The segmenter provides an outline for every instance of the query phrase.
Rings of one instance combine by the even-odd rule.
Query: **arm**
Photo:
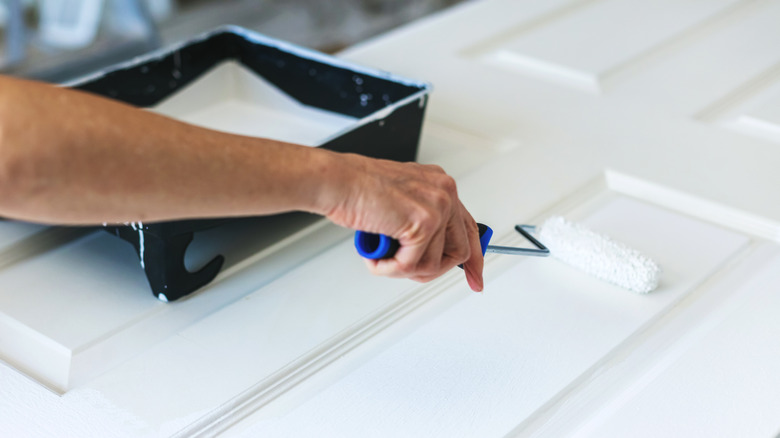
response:
[[[297,210],[321,214],[338,224],[355,229],[384,233],[399,240],[402,247],[393,259],[367,262],[373,273],[429,281],[463,261],[471,289],[482,290],[482,260],[475,222],[458,199],[454,181],[438,167],[379,160],[280,142],[211,131],[90,94],[29,81],[0,77],[0,216],[45,223],[88,224],[236,216],[262,215]]]

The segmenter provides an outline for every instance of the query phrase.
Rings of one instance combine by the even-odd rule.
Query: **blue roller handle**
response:
[[[375,260],[387,258],[392,258],[395,254],[399,247],[399,241],[382,234],[377,234],[360,231],[356,231],[354,239],[354,244],[359,254],[365,258]],[[484,257],[486,251],[490,240],[493,234],[493,230],[485,224],[478,223],[482,253]]]

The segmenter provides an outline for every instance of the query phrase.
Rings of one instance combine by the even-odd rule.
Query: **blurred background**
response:
[[[0,0],[0,73],[54,82],[64,82],[113,64],[190,37],[223,24],[236,24],[284,40],[326,52],[332,53],[386,31],[462,1],[458,0]]]

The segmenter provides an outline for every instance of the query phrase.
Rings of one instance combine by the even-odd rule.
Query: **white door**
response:
[[[521,244],[513,224],[535,224],[557,213],[624,242],[655,258],[664,270],[658,290],[640,296],[592,278],[555,260],[488,255],[485,293],[470,293],[458,269],[427,285],[369,276],[354,252],[347,231],[304,217],[270,224],[283,238],[260,252],[228,268],[208,290],[184,302],[166,305],[145,294],[121,293],[143,287],[143,278],[124,266],[134,260],[123,244],[99,233],[78,236],[17,224],[0,224],[0,244],[8,248],[0,262],[0,342],[49,361],[29,378],[5,365],[0,368],[0,426],[39,437],[65,430],[75,435],[180,436],[224,434],[228,436],[772,436],[780,432],[780,196],[780,0],[495,0],[470,2],[343,53],[349,60],[434,83],[421,145],[420,161],[440,164],[457,177],[460,194],[476,219],[494,227],[496,244]],[[119,255],[107,261],[94,256],[112,251]]]

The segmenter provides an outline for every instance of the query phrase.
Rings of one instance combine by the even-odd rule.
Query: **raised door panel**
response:
[[[735,92],[723,102],[709,111],[705,110],[702,114],[703,120],[714,123],[720,126],[746,135],[780,144],[780,67],[776,67],[768,70],[761,76]]]
[[[228,229],[203,232],[192,244],[185,261],[191,269],[200,266],[216,253],[224,254],[228,260],[222,274],[203,291],[222,291],[201,294],[199,299],[186,300],[176,306],[168,306],[154,299],[132,246],[104,232],[86,229],[50,229],[23,240],[13,253],[17,259],[0,270],[0,358],[60,394],[81,385],[155,345],[248,292],[247,288],[224,283],[224,279],[245,275],[245,269],[260,261],[265,269],[250,275],[256,287],[310,257],[307,253],[284,248],[298,242],[310,251],[326,247],[345,235],[338,233],[309,238],[314,217],[302,215],[267,219],[248,220]],[[270,254],[274,255],[274,263],[266,261]]]
[[[654,257],[665,270],[659,289],[649,295],[635,294],[595,279],[554,259],[532,258],[511,261],[511,256],[495,255],[487,258],[489,279],[484,293],[464,296],[459,301],[324,390],[316,394],[282,418],[264,418],[245,431],[245,436],[273,436],[293,431],[297,435],[312,435],[318,430],[338,436],[392,435],[449,436],[502,436],[549,405],[560,402],[570,389],[584,383],[615,351],[632,344],[641,333],[666,314],[724,266],[739,257],[751,245],[749,237],[621,194],[604,187],[567,210],[552,212],[570,217],[601,233],[606,233]],[[522,239],[506,232],[497,238],[501,244],[518,245]]]
[[[548,1],[489,0],[469,3],[345,53],[351,60],[433,82],[434,88],[421,144],[420,161],[442,165],[457,177],[461,197],[477,219],[494,226],[497,244],[520,244],[511,227],[518,222],[538,223],[553,213],[564,214],[657,257],[664,270],[660,290],[642,297],[590,278],[556,261],[493,255],[486,258],[486,294],[470,294],[458,269],[427,285],[369,276],[354,252],[347,231],[318,222],[261,237],[246,262],[233,265],[207,292],[172,306],[127,307],[138,319],[111,318],[102,336],[71,344],[75,358],[98,345],[120,347],[132,353],[111,363],[95,348],[81,380],[60,399],[2,366],[0,376],[14,385],[13,395],[0,394],[0,404],[16,430],[34,426],[34,418],[55,417],[76,432],[112,425],[131,436],[258,435],[394,436],[402,432],[452,436],[624,434],[633,422],[651,422],[664,412],[664,398],[673,392],[677,408],[703,414],[720,409],[727,398],[694,404],[696,391],[741,365],[759,371],[775,366],[770,334],[758,334],[776,303],[767,292],[778,285],[775,269],[780,239],[780,205],[776,201],[778,150],[773,134],[734,131],[729,123],[742,117],[776,125],[776,49],[778,1],[665,1],[651,4],[634,0]],[[53,252],[0,271],[18,283],[36,267],[57,274],[38,283],[73,277],[66,269],[57,271]],[[776,383],[770,375],[758,372],[742,385],[723,386],[724,393],[749,404],[749,388],[767,385],[756,399],[771,404]],[[710,423],[730,431],[745,424],[763,432],[779,421],[731,412]],[[741,355],[716,368],[710,362],[739,338],[724,336],[729,331],[743,333],[758,345],[738,345]],[[71,243],[72,254],[84,257],[88,245],[104,245],[106,236],[89,236]],[[80,417],[78,424],[54,414],[79,410],[101,414]],[[226,240],[214,235],[201,245],[224,244]],[[51,338],[72,336],[72,327],[62,333],[45,332]],[[67,296],[89,298],[98,292],[92,289]],[[227,244],[246,258],[247,246]],[[654,406],[653,412],[635,413],[636,406]],[[115,329],[132,335],[120,343]],[[87,314],[86,322],[102,318]]]
[[[479,49],[481,59],[494,65],[591,92],[601,92],[609,78],[650,53],[673,43],[693,31],[700,25],[741,2],[734,0],[708,1],[682,1],[668,0],[651,2],[618,0],[603,0],[591,2],[581,2],[543,21],[539,21],[530,26],[520,26]]]
[[[764,251],[768,263],[735,288],[734,297],[738,299],[712,311],[692,335],[674,344],[657,359],[654,367],[624,385],[625,390],[616,399],[603,401],[602,409],[595,411],[579,430],[595,436],[660,436],[664,435],[749,436],[773,436],[780,430],[775,409],[779,402],[777,389],[780,385],[776,370],[780,363],[776,342],[779,329],[777,315],[780,279],[780,258],[776,246],[773,252]],[[636,429],[638,424],[643,425],[640,432]]]

